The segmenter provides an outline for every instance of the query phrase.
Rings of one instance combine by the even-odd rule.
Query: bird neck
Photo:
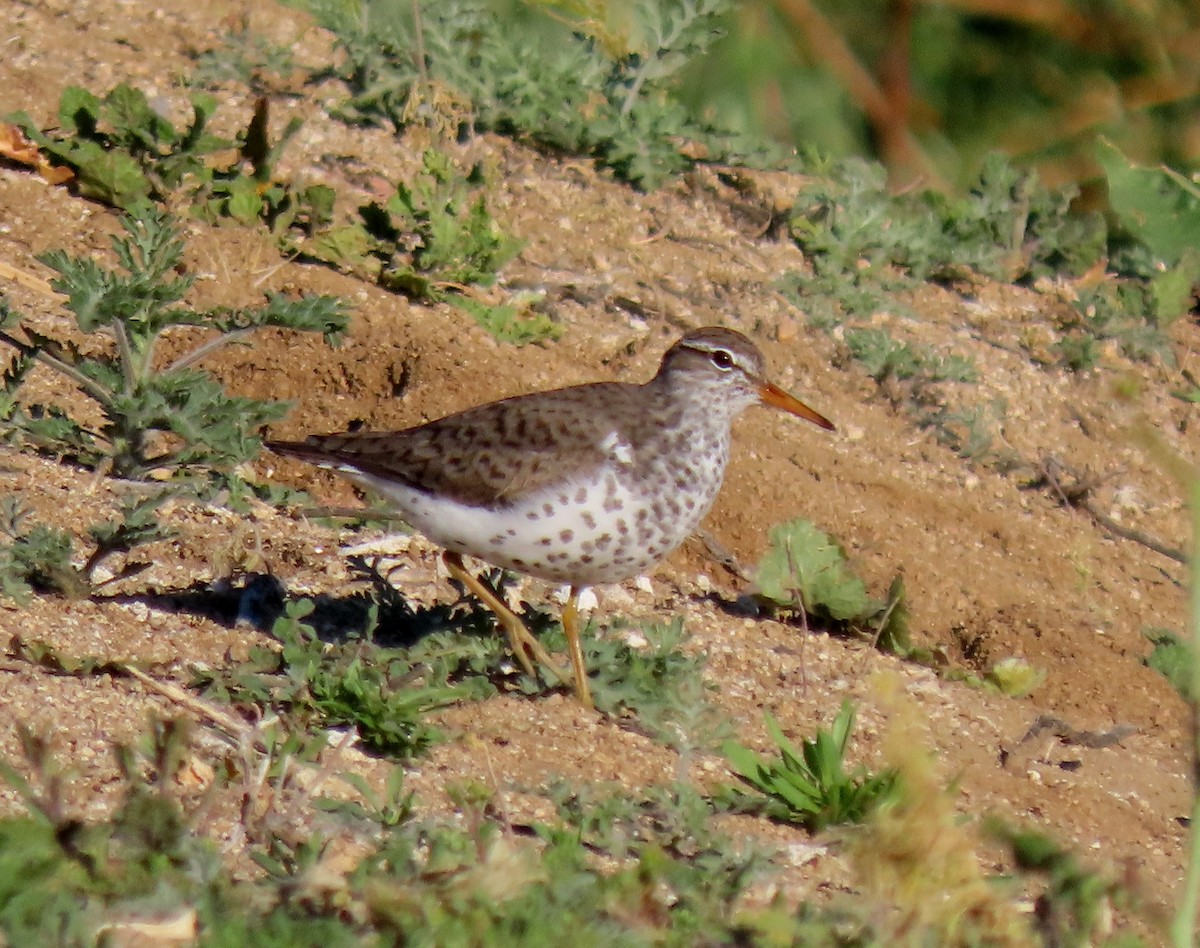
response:
[[[699,430],[727,436],[733,420],[745,406],[737,399],[732,399],[725,379],[702,373],[678,372],[663,372],[651,382],[663,404],[668,405],[677,427]]]

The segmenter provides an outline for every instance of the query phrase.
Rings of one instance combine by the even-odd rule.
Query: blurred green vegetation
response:
[[[1100,176],[1094,153],[1101,135],[1141,163],[1165,163],[1182,171],[1200,164],[1200,5],[1188,0],[953,0],[937,3],[908,0],[747,0],[725,15],[726,36],[686,75],[681,91],[697,108],[713,110],[719,121],[834,157],[857,153],[878,159],[888,168],[894,186],[918,181],[960,189],[977,177],[987,153],[997,150],[1035,167],[1047,184],[1086,183]]]
[[[432,5],[406,0],[299,0],[325,20],[355,18],[365,34],[411,21],[414,8],[439,22],[471,10],[493,15],[497,26],[470,40],[480,48],[510,30],[543,55],[524,59],[518,71],[545,69],[582,39],[602,58],[619,66],[613,73],[621,94],[655,84],[710,129],[719,129],[741,144],[768,140],[802,152],[811,149],[829,158],[864,155],[884,163],[896,188],[915,183],[960,190],[977,179],[987,153],[998,150],[1037,169],[1048,185],[1100,180],[1094,145],[1101,135],[1139,163],[1163,163],[1185,171],[1200,164],[1200,4],[1188,0],[945,0],[728,0],[440,0]],[[680,47],[672,28],[682,23],[689,29],[687,62],[671,60]],[[586,64],[576,57],[575,77]]]
[[[338,55],[319,78],[339,80],[346,94],[332,108],[340,119],[448,142],[484,129],[514,138],[553,156],[581,156],[633,187],[653,191],[697,166],[783,168],[808,174],[786,220],[787,231],[813,263],[811,272],[782,275],[780,286],[798,297],[813,322],[827,328],[872,313],[886,295],[925,280],[950,282],[972,272],[1019,283],[1101,269],[1118,277],[1079,294],[1080,319],[1058,348],[1061,361],[1079,371],[1096,365],[1103,340],[1114,339],[1131,359],[1172,358],[1166,328],[1193,308],[1200,277],[1200,188],[1190,177],[1200,145],[1200,44],[1179,41],[1200,32],[1200,4],[1166,0],[1151,8],[1116,0],[1018,6],[1014,0],[956,0],[936,6],[908,0],[853,0],[825,9],[807,0],[297,0],[335,34]],[[877,377],[915,377],[917,365],[900,344],[854,329],[850,347]],[[979,413],[956,420],[975,433],[959,442],[974,455],[985,447]],[[968,366],[943,366],[965,382]]]

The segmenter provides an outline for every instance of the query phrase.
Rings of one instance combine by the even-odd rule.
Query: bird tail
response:
[[[338,467],[337,455],[340,445],[335,437],[323,438],[314,436],[302,442],[268,440],[264,442],[264,447],[276,454],[301,460],[326,467]]]

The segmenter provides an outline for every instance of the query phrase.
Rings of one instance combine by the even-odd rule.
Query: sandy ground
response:
[[[492,209],[527,245],[501,277],[504,289],[539,288],[563,333],[559,341],[518,349],[497,343],[454,307],[418,305],[328,269],[283,259],[265,233],[188,223],[188,267],[203,305],[254,305],[265,291],[338,293],[354,305],[353,330],[340,350],[289,333],[261,333],[250,347],[225,349],[205,364],[236,393],[294,400],[295,408],[271,435],[288,438],[360,423],[375,429],[402,427],[501,396],[581,381],[649,378],[664,350],[685,328],[715,323],[746,331],[764,348],[775,378],[838,423],[834,436],[770,411],[750,412],[738,426],[726,487],[704,527],[743,564],[754,564],[774,523],[802,515],[837,537],[876,596],[900,572],[907,584],[915,642],[944,654],[949,667],[981,673],[1006,657],[1022,657],[1047,675],[1029,698],[1006,698],[847,642],[729,609],[747,585],[692,540],[656,572],[649,586],[601,590],[599,615],[662,622],[682,613],[715,688],[714,699],[747,743],[765,749],[761,711],[770,710],[796,739],[829,722],[844,697],[861,706],[856,755],[875,762],[886,727],[876,673],[894,674],[927,720],[929,742],[964,814],[1000,813],[1078,847],[1090,864],[1132,879],[1152,900],[1169,904],[1181,877],[1189,762],[1186,709],[1167,682],[1143,664],[1150,626],[1184,631],[1186,607],[1181,565],[1064,508],[1027,467],[1005,474],[960,458],[922,430],[852,363],[837,336],[813,330],[772,284],[781,273],[807,265],[794,244],[764,236],[755,205],[790,182],[761,175],[744,194],[703,169],[651,195],[637,194],[578,160],[553,160],[504,140],[484,136],[457,148],[462,161],[482,160],[492,179]],[[1107,355],[1098,369],[1082,374],[1034,364],[1023,347],[1030,338],[1057,339],[1064,305],[1057,292],[981,283],[969,296],[929,286],[874,320],[898,337],[975,358],[980,381],[942,384],[931,395],[949,405],[1006,402],[999,443],[1031,463],[1053,456],[1096,479],[1095,505],[1121,523],[1184,548],[1187,522],[1178,490],[1134,444],[1129,427],[1143,422],[1196,463],[1196,407],[1171,397],[1178,370]],[[266,637],[171,598],[269,567],[291,594],[345,593],[349,578],[338,544],[364,540],[258,505],[248,514],[178,503],[163,514],[179,537],[138,552],[152,567],[106,596],[75,602],[44,596],[23,607],[0,600],[0,645],[12,634],[47,640],[65,653],[160,663],[163,670],[229,663]],[[137,4],[51,1],[15,6],[4,28],[0,104],[50,126],[65,83],[101,91],[124,79],[177,108],[189,50],[211,48],[239,17],[311,63],[327,53],[328,39],[291,12],[229,2]],[[698,753],[687,759],[558,695],[532,700],[508,696],[446,709],[436,717],[448,739],[410,766],[420,807],[446,810],[445,785],[471,777],[494,786],[515,818],[537,816],[545,800],[529,790],[555,778],[636,788],[688,775],[703,782],[725,777],[721,759]],[[128,679],[57,677],[19,662],[4,666],[0,754],[17,761],[16,722],[51,733],[78,772],[71,792],[85,814],[109,805],[117,779],[109,745],[142,732],[148,716],[176,710]],[[420,145],[379,130],[348,128],[322,114],[336,88],[305,89],[285,77],[272,120],[305,119],[280,172],[298,181],[327,182],[357,198],[415,171]],[[53,248],[105,255],[115,215],[9,165],[0,169],[0,262],[47,279],[35,255]],[[114,484],[91,473],[0,446],[0,492],[15,492],[41,519],[81,534],[116,508]],[[302,465],[260,457],[254,475],[304,487],[331,505],[360,502],[350,485]],[[846,874],[837,852],[819,847],[780,877],[796,898]],[[70,317],[56,300],[13,282],[2,290],[41,332],[66,333]],[[1019,742],[1039,715],[1053,715],[1077,730],[1137,729],[1113,747],[1073,745],[1048,733]],[[426,600],[453,597],[427,544],[410,545],[408,583]],[[253,95],[234,82],[217,89],[228,131],[249,120]],[[1193,318],[1173,327],[1179,362],[1195,370],[1200,329]],[[788,846],[806,834],[739,817],[732,828]],[[386,764],[352,753],[352,765],[375,780]],[[1115,382],[1138,382],[1134,404],[1114,397]],[[547,603],[550,589],[530,581],[529,601]]]

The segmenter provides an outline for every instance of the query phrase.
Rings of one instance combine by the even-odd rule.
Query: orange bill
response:
[[[781,409],[809,421],[818,426],[828,430],[836,430],[834,424],[822,415],[780,388],[769,382],[764,382],[759,389],[759,394],[764,404]]]

